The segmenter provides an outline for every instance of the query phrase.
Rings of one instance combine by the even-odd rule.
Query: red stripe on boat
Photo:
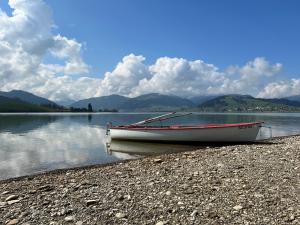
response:
[[[225,124],[210,124],[206,125],[188,126],[183,126],[177,125],[161,127],[156,127],[138,126],[114,126],[109,129],[115,129],[134,130],[176,130],[195,129],[205,129],[218,128],[237,127],[245,127],[249,126],[258,125],[263,123],[265,122],[252,122],[248,123],[243,123]]]

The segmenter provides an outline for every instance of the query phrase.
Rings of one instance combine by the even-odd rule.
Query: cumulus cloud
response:
[[[300,93],[300,79],[293,79],[289,80],[283,81],[269,83],[258,95],[258,97],[265,98],[272,98],[270,97],[276,98],[289,96],[294,95],[299,95]]]
[[[135,96],[143,94],[157,92],[157,93],[178,95],[184,97],[190,97],[199,95],[236,93],[257,95],[261,97],[270,97],[281,96],[299,93],[299,80],[280,81],[274,82],[274,78],[280,80],[280,75],[283,65],[279,63],[272,64],[263,57],[258,57],[242,66],[230,66],[225,71],[221,71],[217,66],[200,60],[189,60],[182,58],[161,57],[152,65],[146,65],[144,56],[131,54],[124,57],[111,72],[106,72],[102,78],[89,77],[90,66],[85,63],[82,57],[83,44],[74,39],[55,33],[55,24],[52,17],[52,10],[41,0],[9,0],[9,4],[13,11],[11,16],[0,10],[0,90],[7,91],[14,89],[19,89],[32,92],[38,95],[57,101],[68,99],[76,100],[91,97],[114,94],[129,96]],[[50,64],[44,61],[50,54],[58,64]]]
[[[280,63],[272,64],[264,58],[260,57],[256,58],[252,61],[248,62],[242,67],[236,66],[232,66],[225,71],[220,71],[217,67],[212,64],[208,64],[201,60],[190,61],[182,58],[176,58],[164,57],[158,58],[153,65],[147,65],[144,63],[145,59],[143,56],[136,56],[131,54],[123,58],[122,62],[117,65],[115,69],[111,72],[106,73],[104,79],[100,81],[100,86],[96,95],[115,94],[120,94],[128,96],[137,96],[143,94],[156,92],[164,94],[178,95],[184,97],[190,97],[199,95],[216,94],[227,94],[231,93],[250,94],[255,95],[265,87],[271,80],[281,72],[282,66]]]
[[[100,86],[96,95],[100,96],[110,94],[131,95],[132,89],[138,85],[139,81],[143,79],[151,76],[149,69],[143,62],[146,59],[142,56],[137,56],[133,54],[124,57],[122,61],[116,67],[112,72],[107,72],[101,82],[101,86]]]
[[[14,89],[20,89],[34,92],[43,96],[52,98],[54,100],[59,100],[66,97],[65,94],[69,95],[65,90],[71,89],[72,84],[86,79],[76,79],[71,76],[74,74],[81,74],[88,73],[89,67],[84,62],[81,56],[82,44],[73,39],[69,39],[58,34],[53,34],[54,23],[52,19],[52,10],[41,0],[33,0],[29,1],[23,0],[9,0],[9,5],[12,9],[12,16],[9,16],[0,9],[0,89],[6,91]],[[45,64],[44,59],[47,54],[50,54],[58,60],[61,60],[61,64]],[[89,94],[88,88],[80,88],[87,90],[85,97]],[[81,83],[86,86],[86,81]],[[61,81],[67,81],[70,83],[65,83]],[[48,87],[56,86],[54,89]],[[69,74],[69,78],[64,76]]]
[[[273,80],[275,75],[277,75],[281,72],[282,68],[282,64],[278,63],[272,64],[262,57],[258,57],[251,61],[247,62],[243,67],[235,66],[231,66],[226,70],[227,76],[223,83],[218,87],[214,87],[210,88],[210,92],[213,92],[221,94],[231,93],[250,94],[255,95],[268,83]],[[233,78],[232,75],[236,75]]]
[[[54,42],[52,48],[51,46],[50,52],[55,56],[61,59],[66,59],[67,61],[65,65],[66,66],[60,66],[57,70],[66,74],[81,74],[88,73],[89,69],[88,65],[84,63],[83,59],[81,58],[81,54],[82,44],[73,39],[69,39],[60,35],[58,35],[53,37]]]
[[[214,85],[219,85],[225,80],[223,73],[219,72],[215,66],[211,64],[207,64],[201,60],[191,61],[181,58],[175,58],[163,57],[156,60],[154,65],[149,66],[148,69],[151,76],[141,79],[136,87],[132,87],[131,95],[136,96],[145,93],[157,92],[165,94],[172,94],[186,97],[198,95],[202,94],[206,94],[207,87]]]

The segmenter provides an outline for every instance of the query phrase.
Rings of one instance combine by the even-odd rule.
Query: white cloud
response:
[[[289,80],[276,82],[273,82],[267,85],[258,95],[258,97],[265,98],[269,98],[284,97],[294,95],[299,95],[300,93],[300,79],[293,79]]]
[[[137,56],[133,54],[124,57],[122,61],[116,67],[112,72],[107,72],[101,82],[101,86],[100,86],[96,95],[100,96],[103,95],[115,94],[126,95],[130,95],[133,88],[137,86],[140,80],[149,77],[150,73],[148,67],[142,62],[146,59],[142,56]]]
[[[98,93],[95,95],[120,94],[130,96],[137,96],[143,94],[156,92],[164,94],[171,94],[186,97],[211,94],[227,94],[231,93],[250,94],[255,95],[265,87],[274,77],[280,73],[282,66],[280,63],[272,64],[265,59],[261,57],[256,58],[245,65],[241,67],[237,66],[231,67],[227,70],[223,72],[213,65],[200,60],[191,61],[181,58],[172,58],[166,57],[158,58],[156,62],[152,65],[144,65],[145,58],[142,56],[136,56],[132,54],[124,57],[122,62],[118,64],[114,71],[106,73],[104,78],[101,83]]]
[[[282,68],[282,64],[278,63],[274,64],[270,64],[265,58],[261,57],[257,57],[252,61],[247,62],[243,67],[235,66],[231,66],[226,70],[227,76],[222,85],[218,87],[214,87],[210,88],[210,92],[222,94],[231,93],[250,94],[255,95],[267,84],[272,80],[273,80],[275,75],[277,75],[281,72]],[[231,76],[235,74],[235,77]]]
[[[89,89],[90,84],[86,84],[87,82],[81,82],[85,78],[78,79],[65,75],[82,74],[89,72],[89,67],[84,62],[81,56],[82,48],[82,44],[73,39],[69,39],[60,35],[53,34],[54,23],[52,19],[52,13],[50,8],[41,0],[32,0],[28,1],[22,0],[10,0],[9,4],[13,11],[12,16],[8,16],[5,12],[0,11],[0,90],[20,89],[30,91],[55,100],[59,100],[69,95],[73,96],[82,97],[73,93],[75,91],[71,84],[80,82],[87,87],[78,88],[80,90],[84,89],[84,94],[81,96],[86,96],[90,94]],[[49,53],[58,60],[62,60],[62,64],[44,64],[44,57]],[[73,92],[69,93],[70,88]],[[63,80],[69,83],[62,82]]]
[[[189,61],[185,59],[179,58],[174,58],[164,57],[157,59],[155,64],[148,67],[149,72],[151,75],[140,80],[137,86],[132,88],[130,95],[134,96],[146,93],[157,92],[165,94],[171,94],[188,97],[202,94],[206,94],[207,88],[212,85],[217,85],[222,83],[224,79],[224,75],[213,65],[207,64],[200,60],[193,61]]]
[[[89,69],[88,65],[84,63],[83,59],[81,58],[81,54],[82,44],[77,42],[76,40],[67,39],[67,38],[60,35],[58,35],[53,37],[54,43],[54,44],[50,50],[51,53],[55,56],[61,59],[66,59],[67,61],[65,66],[61,68],[61,72],[65,73],[66,74],[77,74],[88,73]]]
[[[230,74],[234,74],[235,73],[239,74],[243,77],[245,78],[252,77],[256,77],[263,76],[270,77],[277,73],[281,71],[282,67],[282,64],[278,63],[272,65],[263,57],[257,57],[252,61],[248,62],[245,66],[241,67],[237,66],[231,66],[229,67],[227,72]]]
[[[10,0],[9,4],[13,11],[11,16],[0,10],[0,90],[7,91],[14,89],[29,91],[44,97],[59,101],[66,99],[77,99],[113,94],[132,96],[154,92],[190,97],[199,95],[236,93],[257,95],[267,97],[281,96],[296,93],[299,88],[298,80],[291,80],[274,82],[274,78],[280,81],[280,73],[283,66],[279,63],[272,64],[264,58],[260,57],[248,62],[243,66],[230,66],[226,71],[221,71],[215,65],[199,60],[193,61],[181,58],[160,57],[153,65],[145,65],[145,56],[130,54],[124,57],[113,71],[105,73],[103,78],[89,78],[89,67],[82,58],[83,44],[73,39],[68,38],[54,32],[55,25],[52,16],[52,10],[41,0]],[[45,62],[45,57],[50,55],[60,62],[59,64],[50,64]]]

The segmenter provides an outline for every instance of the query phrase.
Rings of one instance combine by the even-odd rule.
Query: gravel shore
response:
[[[236,145],[216,147],[207,147],[195,151],[164,155],[123,162],[112,165],[52,172],[45,174],[4,181],[0,181],[0,224],[39,224],[135,224],[152,224],[156,225],[171,224],[300,224],[300,136],[273,139],[267,142],[249,145]]]

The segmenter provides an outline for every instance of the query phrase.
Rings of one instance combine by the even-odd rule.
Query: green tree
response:
[[[88,112],[93,112],[93,109],[91,103],[89,103],[88,106]]]

